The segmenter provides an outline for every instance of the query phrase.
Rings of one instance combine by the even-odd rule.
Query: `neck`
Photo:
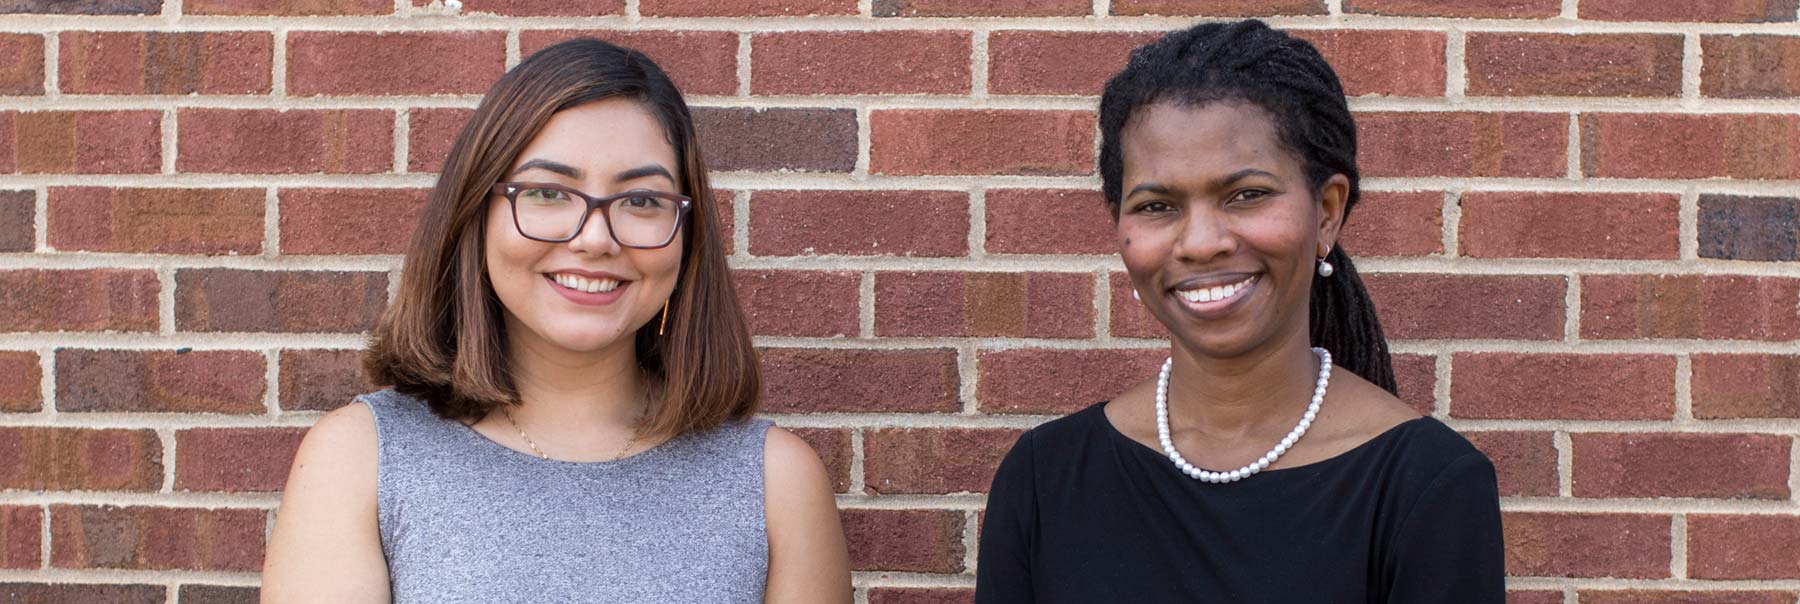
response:
[[[633,426],[641,414],[646,397],[646,385],[639,367],[633,339],[629,333],[602,350],[584,353],[565,350],[539,338],[519,335],[524,327],[509,328],[509,366],[521,404],[510,412],[520,421],[540,426],[580,427],[602,425]]]
[[[1270,431],[1285,433],[1310,402],[1318,374],[1319,360],[1311,351],[1307,339],[1289,339],[1280,345],[1230,358],[1210,357],[1198,354],[1178,342],[1174,347],[1168,401],[1172,427],[1195,429],[1205,433],[1227,438]]]

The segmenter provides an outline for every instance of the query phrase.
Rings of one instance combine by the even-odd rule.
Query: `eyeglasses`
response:
[[[596,198],[571,188],[553,184],[500,182],[494,186],[493,193],[508,199],[516,229],[524,237],[542,242],[559,243],[574,239],[595,209],[599,210],[610,235],[619,245],[630,248],[653,249],[668,246],[680,228],[683,216],[691,209],[692,200],[684,195],[644,190],[633,190],[606,197]]]

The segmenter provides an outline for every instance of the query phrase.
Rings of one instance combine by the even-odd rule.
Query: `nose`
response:
[[[585,222],[575,236],[567,244],[573,252],[594,255],[604,255],[618,252],[621,248],[611,235],[608,222],[605,215],[599,208],[590,211]]]
[[[1175,242],[1175,256],[1180,260],[1203,264],[1230,254],[1236,250],[1238,241],[1226,216],[1208,203],[1192,203],[1184,214],[1180,233]]]

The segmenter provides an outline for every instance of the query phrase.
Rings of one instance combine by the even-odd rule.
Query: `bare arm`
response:
[[[780,428],[770,428],[765,444],[765,511],[770,552],[769,573],[764,602],[768,604],[848,604],[852,599],[848,554],[830,481],[816,453],[800,438]]]
[[[267,552],[262,578],[261,601],[265,604],[313,603],[388,604],[391,595],[385,558],[381,548],[376,516],[376,497],[378,452],[374,417],[363,404],[351,404],[325,415],[308,433],[298,451],[286,485]]]

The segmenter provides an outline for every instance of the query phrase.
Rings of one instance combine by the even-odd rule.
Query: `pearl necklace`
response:
[[[1320,369],[1312,399],[1302,419],[1274,448],[1257,460],[1241,468],[1227,472],[1214,472],[1196,467],[1182,457],[1173,444],[1168,416],[1167,394],[1172,368],[1172,357],[1163,364],[1158,381],[1155,401],[1159,439],[1163,450],[1171,461],[1183,472],[1192,478],[1211,483],[1227,483],[1234,482],[1258,473],[1265,469],[1293,446],[1306,432],[1315,418],[1324,398],[1328,385],[1332,366],[1330,353],[1324,349],[1315,347],[1310,350],[1320,358]]]

